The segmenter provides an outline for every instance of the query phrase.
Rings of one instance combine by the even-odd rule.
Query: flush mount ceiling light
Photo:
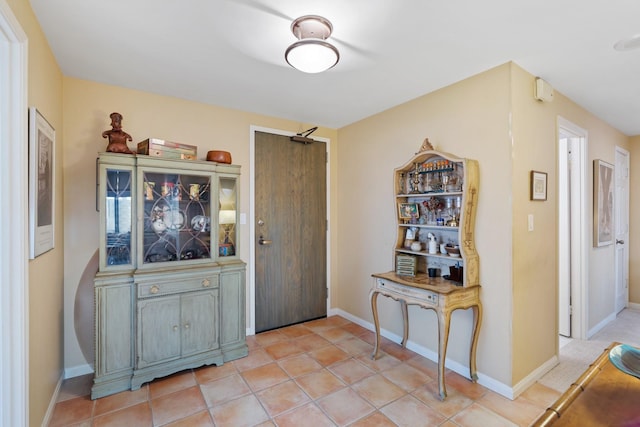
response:
[[[333,28],[331,23],[326,19],[322,17],[314,15],[306,15],[294,20],[291,26],[291,30],[298,40],[287,48],[285,54],[285,58],[288,64],[297,69],[303,72],[310,73],[317,73],[325,71],[336,65],[339,59],[339,52],[334,46],[326,41],[331,34]]]

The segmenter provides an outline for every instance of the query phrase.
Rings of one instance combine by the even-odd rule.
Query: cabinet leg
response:
[[[403,338],[401,344],[402,347],[406,348],[407,341],[408,339],[409,329],[408,312],[407,305],[406,301],[402,300],[400,300],[402,316],[403,320]]]
[[[374,349],[371,358],[374,360],[376,360],[378,356],[380,339],[380,331],[378,313],[377,306],[377,302],[378,292],[374,290],[371,290],[370,297],[373,317],[375,329],[375,340]]]
[[[478,380],[477,372],[476,359],[476,351],[480,327],[482,322],[482,306],[479,300],[476,306],[472,306],[473,312],[473,322],[474,326],[470,351],[470,376],[472,381],[475,382]]]
[[[438,336],[439,340],[438,351],[438,375],[439,395],[441,400],[444,400],[447,396],[444,376],[445,370],[446,350],[447,352],[448,339],[450,324],[450,311],[444,311],[442,312],[438,311]]]

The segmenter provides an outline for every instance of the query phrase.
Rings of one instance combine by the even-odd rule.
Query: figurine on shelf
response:
[[[103,131],[102,136],[104,138],[108,138],[108,145],[106,149],[107,152],[130,154],[136,154],[128,148],[127,141],[132,141],[132,137],[127,133],[122,130],[122,124],[121,124],[123,117],[120,113],[114,112],[110,114],[112,130]]]

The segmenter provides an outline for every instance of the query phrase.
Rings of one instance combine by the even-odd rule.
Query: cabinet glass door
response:
[[[128,265],[132,264],[132,249],[131,245],[132,223],[132,200],[131,196],[132,182],[132,172],[128,170],[110,169],[106,169],[105,204],[105,245],[106,262],[107,266]]]
[[[237,181],[237,177],[220,177],[219,184],[219,214],[218,251],[219,257],[235,256],[236,252],[236,234],[237,212],[237,191],[236,187]]]
[[[203,259],[209,260],[213,257],[211,247],[211,175],[204,175],[145,171],[142,175],[142,203],[144,217],[142,243],[142,264],[163,262],[176,262]]]

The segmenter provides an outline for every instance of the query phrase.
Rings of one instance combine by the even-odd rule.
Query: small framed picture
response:
[[[614,170],[614,165],[596,158],[593,162],[594,171],[593,194],[594,242],[594,246],[599,247],[613,244],[615,231],[613,226],[614,190],[615,179]]]
[[[31,259],[54,248],[55,176],[55,130],[34,106],[29,111],[29,206],[30,238],[30,255]]]
[[[419,209],[417,203],[399,203],[399,219],[417,219],[419,216]]]
[[[547,173],[543,172],[533,171],[532,169],[530,177],[530,200],[539,201],[547,201]]]

